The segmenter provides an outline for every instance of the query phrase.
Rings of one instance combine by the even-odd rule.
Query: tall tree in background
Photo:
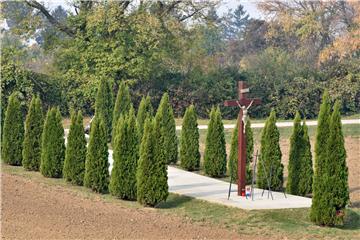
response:
[[[265,189],[268,188],[268,180],[272,190],[282,190],[283,184],[283,165],[281,162],[282,153],[281,152],[279,142],[279,132],[276,126],[276,114],[275,110],[272,110],[269,117],[266,121],[265,126],[262,131],[261,141],[260,156],[258,164],[257,184],[259,188]]]
[[[87,145],[83,124],[83,117],[81,111],[76,112],[74,111],[71,117],[71,123],[69,132],[67,140],[67,144],[63,171],[63,175],[66,180],[74,184],[83,185],[83,181],[85,169],[86,151],[86,143]]]
[[[120,85],[117,95],[113,112],[112,119],[112,143],[114,143],[114,137],[116,134],[116,130],[117,122],[119,118],[123,113],[123,115],[128,114],[128,113],[132,105],[130,95],[129,88],[122,82]]]
[[[103,121],[105,129],[105,131],[107,135],[107,139],[111,139],[112,126],[113,102],[112,89],[111,91],[110,83],[106,80],[100,80],[100,82],[95,103],[95,116]]]
[[[4,162],[10,165],[22,165],[22,154],[24,135],[24,126],[23,119],[20,102],[18,99],[18,94],[19,93],[15,92],[10,95],[9,101],[6,112],[5,117],[2,136],[2,158]]]
[[[328,216],[332,214],[333,215],[337,213],[331,213],[331,205],[330,200],[331,202],[332,197],[329,192],[330,184],[332,184],[328,175],[328,153],[327,155],[329,137],[331,108],[329,96],[327,90],[323,95],[319,114],[316,134],[315,151],[315,167],[312,191],[313,195],[310,216],[311,220],[317,224],[322,225],[328,223],[329,219],[333,218],[333,216]]]
[[[225,142],[224,127],[222,121],[220,109],[219,107],[212,107],[210,115],[210,120],[207,133],[204,157],[204,169],[206,174],[212,177],[221,177],[225,175],[226,171],[226,149]]]
[[[144,129],[144,125],[146,118],[150,118],[153,117],[154,111],[151,103],[151,99],[149,95],[147,95],[145,99],[145,97],[142,97],[141,102],[140,102],[137,114],[137,118],[138,128],[140,137],[141,139]]]
[[[301,166],[300,170],[298,188],[298,194],[302,196],[306,196],[308,194],[312,192],[313,174],[313,166],[311,148],[310,141],[308,133],[308,128],[304,119],[302,127],[303,134],[302,139],[302,145]]]
[[[290,143],[290,148],[288,168],[288,177],[286,189],[288,193],[296,195],[300,194],[299,193],[299,189],[300,173],[302,170],[302,159],[304,143],[303,142],[304,133],[301,124],[301,119],[300,114],[301,113],[297,112],[294,121],[293,128],[293,132],[291,136]]]
[[[25,134],[23,146],[23,151],[22,153],[23,157],[22,164],[26,170],[38,171],[40,166],[41,152],[41,136],[43,128],[43,114],[41,102],[40,98],[34,96],[31,101],[28,113],[26,118],[25,125]]]
[[[197,117],[194,105],[190,105],[186,110],[183,121],[180,140],[180,165],[185,169],[191,171],[199,169],[200,165],[199,139],[199,133],[197,121]]]
[[[99,119],[97,115],[93,121],[92,120],[91,126],[89,143],[87,151],[85,166],[84,182],[84,186],[91,188],[94,191],[100,193],[104,193],[108,192],[109,178],[109,168],[108,155],[107,134],[105,125],[101,117]]]
[[[118,121],[116,133],[114,140],[114,146],[113,156],[114,162],[111,174],[109,189],[111,194],[118,197],[122,199],[132,200],[136,200],[137,189],[136,184],[136,179],[137,163],[139,156],[139,139],[137,125],[134,110],[131,106],[128,114],[122,115]]]
[[[176,135],[176,128],[175,121],[172,108],[169,102],[169,96],[166,92],[162,97],[160,104],[155,117],[155,130],[156,138],[159,144],[156,150],[157,157],[159,161],[166,163],[164,164],[176,163],[178,158],[178,139]]]
[[[64,131],[62,123],[62,118],[60,112],[58,108],[51,108],[48,112],[45,120],[44,127],[42,134],[41,159],[40,170],[43,176],[47,177],[58,178],[62,177],[63,166],[65,155]]]

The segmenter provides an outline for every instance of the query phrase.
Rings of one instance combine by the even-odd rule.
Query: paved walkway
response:
[[[344,125],[349,124],[360,124],[360,119],[344,119],[346,120],[342,120],[342,124]],[[278,122],[276,123],[277,127],[292,127],[293,125],[293,121],[288,121],[286,122]],[[263,128],[265,124],[266,123],[252,123],[251,126],[251,128]],[[235,128],[235,124],[224,124],[224,128],[227,129],[233,129]],[[317,121],[307,121],[306,124],[308,126],[315,126],[317,125]],[[206,125],[198,125],[198,128],[201,129],[206,129],[209,127]],[[181,130],[181,126],[176,126],[176,130]]]

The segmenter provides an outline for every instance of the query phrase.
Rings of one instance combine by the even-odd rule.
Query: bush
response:
[[[123,115],[128,114],[128,113],[132,104],[131,102],[129,88],[122,82],[120,85],[117,95],[113,112],[112,121],[112,144],[114,144],[114,137],[116,134],[116,128],[118,120],[123,113]]]
[[[237,181],[238,177],[238,124],[238,120],[233,131],[231,141],[231,146],[228,166],[229,172],[229,174],[233,180],[233,181]],[[254,145],[253,134],[251,127],[251,123],[249,119],[248,118],[245,125],[246,149],[246,183],[251,183],[252,179],[252,170],[250,164],[252,162]]]
[[[327,160],[328,162],[328,155],[327,155],[330,125],[330,113],[331,109],[329,95],[327,91],[323,94],[322,103],[320,109],[318,120],[317,130],[316,134],[315,151],[315,167],[312,191],[313,195],[312,204],[310,214],[311,221],[319,225],[327,225],[332,223],[332,219],[334,219],[336,213],[331,205],[332,197],[330,193],[331,183],[331,179],[327,173],[328,167]]]
[[[62,124],[62,118],[60,112],[58,108],[53,108],[48,111],[46,118],[42,135],[41,158],[40,171],[44,177],[49,177],[58,178],[62,177],[63,164],[65,155],[64,130]]]
[[[17,92],[13,92],[10,97],[5,117],[3,129],[2,150],[2,158],[4,162],[10,165],[21,165],[22,161],[22,152],[24,136],[24,127],[22,114],[20,102],[17,96]]]
[[[157,151],[158,140],[155,135],[156,131],[154,128],[155,124],[152,120],[148,118],[145,122],[144,129],[144,133],[142,139],[140,150],[140,157],[137,170],[137,198],[138,202],[144,205],[149,206],[154,206],[161,202],[166,200],[168,193],[167,177],[166,164],[162,158],[157,158]]]
[[[138,131],[134,111],[135,110],[131,107],[128,115],[122,115],[119,119],[118,123],[116,127],[116,135],[114,138],[114,149],[113,156],[114,162],[111,174],[109,189],[111,194],[120,198],[128,200],[136,200],[137,187],[136,186],[136,177],[137,163],[139,156],[139,142]]]
[[[96,116],[91,125],[89,145],[88,146],[85,165],[84,186],[91,188],[94,191],[100,193],[105,193],[108,191],[109,179],[109,170],[108,153],[107,136],[105,124],[103,122],[102,118],[98,118],[98,116]]]
[[[302,169],[302,158],[304,145],[303,144],[303,139],[304,135],[303,133],[303,129],[301,125],[301,118],[299,112],[297,112],[294,120],[293,131],[290,141],[290,151],[289,155],[288,174],[288,178],[287,185],[286,189],[288,193],[292,194],[297,195],[299,194],[299,190],[300,172]]]
[[[63,172],[64,178],[68,181],[74,184],[81,185],[83,184],[84,173],[85,169],[86,151],[86,143],[87,145],[83,124],[83,117],[81,111],[77,111],[79,113],[73,112],[71,118],[71,124],[69,132],[65,157]]]
[[[276,126],[276,114],[274,110],[272,110],[269,117],[266,121],[265,126],[262,132],[261,141],[260,156],[258,164],[257,183],[258,187],[264,189],[268,189],[268,181],[269,179],[271,189],[276,191],[277,190],[282,190],[283,186],[283,165],[281,164],[281,160],[282,154],[280,149],[279,140],[279,132]],[[271,172],[271,178],[269,177]]]
[[[158,143],[157,149],[160,150],[156,153],[159,161],[163,161],[168,164],[177,162],[178,154],[178,139],[176,133],[176,129],[175,120],[173,114],[172,108],[169,102],[169,97],[167,93],[165,93],[162,98],[158,109],[155,118],[155,129],[156,139]]]
[[[302,142],[303,146],[302,146],[301,167],[299,176],[298,193],[299,195],[304,196],[312,192],[313,174],[313,166],[311,148],[310,141],[308,133],[308,128],[307,128],[305,120],[304,119],[302,127],[303,131]]]
[[[25,127],[25,135],[24,139],[22,156],[23,156],[22,164],[26,170],[38,171],[40,166],[41,152],[41,136],[43,128],[43,114],[42,110],[41,101],[39,97],[33,97],[30,104],[29,111],[26,118]]]
[[[139,106],[137,115],[137,119],[139,134],[139,135],[141,139],[144,129],[144,127],[145,119],[153,117],[153,108],[151,104],[151,100],[149,95],[145,98],[143,97],[141,101]]]
[[[208,130],[206,138],[206,143],[204,157],[204,169],[206,174],[212,177],[221,177],[225,175],[226,171],[226,151],[225,142],[224,129],[221,117],[221,113],[219,107],[215,108],[213,107],[210,114],[210,121],[208,126]]]
[[[199,140],[199,133],[197,121],[197,117],[194,106],[190,105],[186,110],[183,121],[181,133],[180,146],[180,151],[181,167],[187,170],[191,171],[199,169],[200,163]]]
[[[113,104],[113,100],[112,91],[109,82],[105,80],[101,80],[100,83],[97,94],[96,98],[95,107],[95,114],[97,118],[102,119],[103,123],[104,123],[105,131],[107,135],[107,139],[109,140],[111,139],[112,125]]]

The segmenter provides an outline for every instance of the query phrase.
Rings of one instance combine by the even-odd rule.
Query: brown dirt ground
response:
[[[47,185],[18,176],[2,173],[2,211],[1,222],[3,239],[125,239],[231,239],[237,239],[241,237],[236,233],[210,225],[200,225],[184,218],[162,214],[153,209],[147,208],[133,209],[125,207],[115,203],[105,202],[100,199],[89,199],[77,195],[63,187]]]

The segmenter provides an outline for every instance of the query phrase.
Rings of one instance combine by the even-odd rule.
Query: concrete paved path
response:
[[[268,192],[266,190],[262,198],[262,189],[254,189],[254,200],[249,199],[237,196],[237,185],[232,183],[232,190],[229,201],[227,198],[229,186],[229,183],[219,180],[193,173],[169,166],[168,169],[168,177],[169,191],[175,193],[184,195],[215,203],[222,204],[227,206],[236,207],[249,210],[254,209],[274,209],[297,208],[307,208],[311,206],[311,199],[309,198],[302,197],[286,194],[287,199],[282,192],[272,192],[274,200],[267,196]]]
[[[360,119],[345,119],[341,121],[343,125],[350,124],[360,124]],[[286,122],[278,122],[276,123],[277,127],[292,127],[293,125],[293,121],[288,121]],[[251,126],[251,128],[263,128],[265,124],[266,123],[252,123]],[[224,128],[227,129],[233,129],[235,128],[235,124],[224,124]],[[306,122],[307,126],[315,126],[317,125],[317,121],[308,121]],[[198,125],[198,128],[201,129],[206,129],[209,127],[206,125]],[[181,126],[176,126],[176,130],[181,130]]]

